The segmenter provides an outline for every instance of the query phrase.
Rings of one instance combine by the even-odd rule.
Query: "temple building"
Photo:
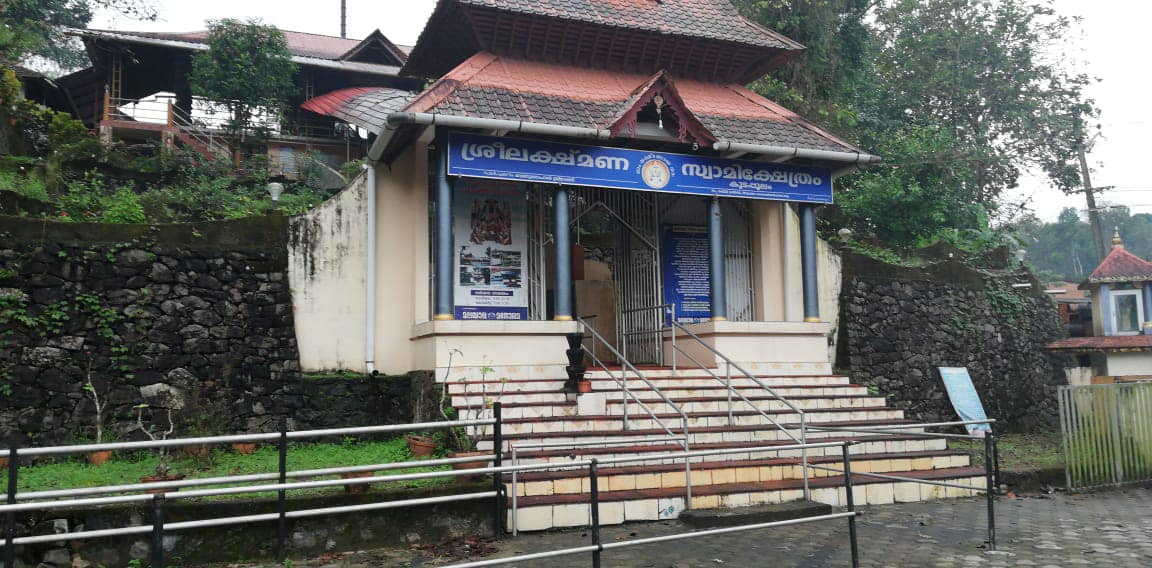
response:
[[[373,132],[365,175],[329,202],[294,222],[290,274],[302,368],[306,371],[345,369],[392,374],[433,370],[462,416],[484,416],[494,400],[503,404],[506,452],[517,446],[524,461],[787,442],[804,438],[804,424],[879,425],[903,422],[903,413],[831,369],[839,283],[838,257],[816,234],[816,208],[833,202],[835,180],[881,160],[744,86],[800,54],[804,46],[743,18],[727,0],[440,0],[399,75],[429,81],[419,93],[388,86],[317,96],[303,107]],[[602,522],[676,517],[685,508],[732,506],[810,498],[838,505],[841,497],[828,474],[797,468],[800,452],[780,456],[753,452],[716,457],[686,478],[683,466],[652,464],[609,472]],[[982,473],[940,439],[864,436],[859,467],[935,479],[983,482]],[[525,474],[508,525],[517,531],[587,523],[580,481],[563,471]],[[964,490],[870,479],[858,502],[908,501],[965,494]],[[842,439],[843,434],[810,432],[810,438]],[[476,432],[481,449],[493,447],[485,432]],[[835,456],[804,457],[834,463]]]
[[[1091,295],[1093,318],[1093,337],[1073,337],[1053,342],[1047,349],[1078,355],[1081,366],[1067,370],[1071,383],[1104,383],[1146,380],[1152,380],[1152,263],[1126,251],[1118,229],[1113,237],[1113,247],[1108,255],[1079,288]]]

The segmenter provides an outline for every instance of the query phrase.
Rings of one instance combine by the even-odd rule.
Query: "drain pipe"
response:
[[[376,231],[377,214],[376,207],[376,173],[375,164],[370,162],[364,165],[366,173],[367,211],[367,254],[365,352],[366,373],[370,375],[376,375],[374,363],[376,314],[376,268],[377,264],[376,245],[377,236]]]
[[[397,112],[388,115],[384,126],[369,150],[368,156],[371,161],[378,161],[399,127],[406,124],[458,128],[467,128],[579,138],[607,139],[611,137],[611,131],[607,129],[565,126],[516,120],[493,119],[429,113]]]

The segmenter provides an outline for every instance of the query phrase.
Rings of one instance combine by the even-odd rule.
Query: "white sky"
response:
[[[1102,80],[1089,91],[1102,111],[1103,134],[1089,155],[1093,185],[1118,187],[1104,195],[1103,201],[1131,206],[1134,212],[1152,213],[1152,183],[1143,167],[1149,159],[1142,135],[1152,129],[1152,113],[1146,100],[1152,81],[1144,70],[1138,39],[1146,35],[1146,24],[1152,17],[1152,3],[1145,0],[1054,0],[1060,13],[1082,17],[1084,37],[1076,42],[1081,52],[1069,54],[1089,74]],[[287,30],[339,35],[340,0],[154,0],[161,14],[158,22],[137,22],[106,13],[98,14],[91,27],[107,29],[169,31],[204,29],[204,19],[256,17]],[[404,45],[414,45],[435,4],[435,0],[348,0],[348,37],[361,38],[378,28],[393,42]],[[1085,208],[1083,195],[1066,196],[1035,177],[1026,177],[1018,190],[1008,192],[1008,200],[1025,201],[1043,220],[1054,220],[1063,207]]]

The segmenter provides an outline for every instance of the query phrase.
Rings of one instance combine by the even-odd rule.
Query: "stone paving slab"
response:
[[[1027,566],[1041,568],[1075,566],[1152,567],[1152,487],[1131,488],[1080,495],[1030,496],[997,500],[998,553],[986,553],[986,502],[981,498],[867,507],[858,523],[862,567],[987,567]],[[624,548],[603,553],[603,567],[680,568],[768,566],[808,568],[850,566],[847,522],[839,520]],[[461,559],[438,559],[417,551],[373,551],[293,563],[294,567],[339,568],[366,566],[419,568],[450,565]],[[494,543],[498,550],[487,559],[588,544],[591,536],[586,529],[527,534]],[[681,523],[672,521],[608,527],[602,532],[605,543],[695,530]],[[592,566],[589,554],[512,564],[506,566],[562,568]]]

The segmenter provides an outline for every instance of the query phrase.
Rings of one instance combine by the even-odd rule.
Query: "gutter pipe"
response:
[[[611,137],[611,132],[607,129],[564,126],[515,120],[494,119],[427,113],[396,112],[388,115],[384,127],[371,147],[368,154],[370,161],[378,161],[398,128],[407,124],[462,128],[471,128],[579,138],[607,139]]]
[[[856,166],[880,162],[883,159],[878,156],[856,152],[846,152],[806,149],[777,146],[720,141],[713,144],[713,149],[722,152],[741,152],[758,154],[766,156],[782,158],[797,158],[850,163]]]
[[[377,238],[376,231],[377,220],[376,201],[376,171],[374,162],[363,165],[366,173],[367,210],[367,251],[365,352],[366,373],[373,376],[376,372],[374,364],[376,313],[376,269],[377,265],[376,242]]]

